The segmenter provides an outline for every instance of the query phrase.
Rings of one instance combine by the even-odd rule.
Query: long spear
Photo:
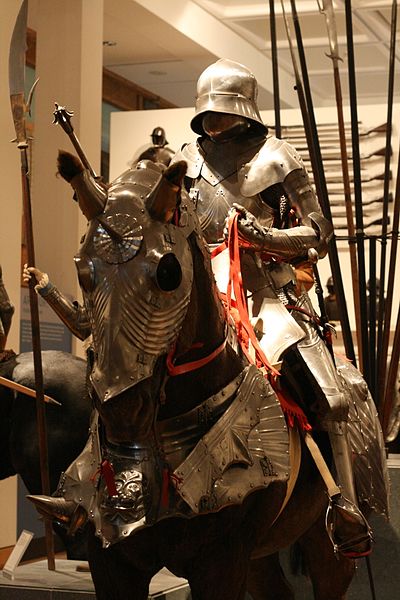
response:
[[[17,146],[20,152],[24,218],[28,261],[29,265],[35,265],[31,207],[30,184],[28,157],[28,142],[26,132],[26,114],[28,107],[25,101],[24,88],[26,39],[28,0],[23,0],[15,25],[11,41],[9,59],[9,82],[11,106],[16,134]],[[39,447],[41,481],[43,494],[50,495],[50,486],[48,464],[47,439],[41,354],[40,331],[38,300],[32,279],[29,286],[29,292],[31,319],[32,345],[33,352],[36,396],[36,406]],[[48,566],[48,570],[55,570],[54,543],[51,521],[44,519]]]
[[[349,249],[352,278],[353,298],[355,310],[355,314],[357,338],[358,347],[361,347],[361,321],[359,299],[359,284],[357,260],[357,254],[355,244],[355,233],[352,204],[350,178],[348,164],[348,157],[343,105],[343,101],[339,65],[339,61],[342,60],[339,55],[336,22],[332,0],[318,0],[319,10],[325,17],[329,41],[330,53],[328,56],[332,61],[333,66],[335,93],[338,121],[341,161],[343,180],[346,216],[349,238]]]
[[[281,138],[282,134],[280,112],[280,99],[279,84],[278,63],[277,48],[276,25],[275,11],[274,4],[275,0],[269,0],[269,15],[270,27],[271,49],[272,65],[273,83],[274,105],[275,127],[275,134],[277,138]]]
[[[366,290],[366,279],[364,245],[364,232],[362,198],[360,156],[357,103],[356,82],[354,54],[353,34],[351,0],[345,0],[346,27],[349,83],[351,118],[352,140],[352,149],[354,184],[355,213],[356,219],[356,239],[358,263],[359,291],[359,304],[361,316],[361,348],[358,348],[358,354],[362,362],[362,371],[368,384],[370,380],[369,353],[367,313]]]
[[[394,337],[392,345],[392,351],[390,364],[383,396],[384,400],[379,407],[379,412],[384,436],[386,436],[390,416],[395,396],[395,386],[399,365],[400,341],[400,308],[399,310]],[[399,152],[393,213],[393,219],[391,239],[391,248],[389,270],[388,284],[392,285],[391,291],[388,295],[389,299],[385,308],[385,322],[390,326],[390,317],[391,313],[396,259],[399,233],[400,207],[400,147]]]
[[[281,0],[282,11],[291,55],[300,107],[302,113],[307,140],[310,150],[310,156],[313,166],[314,179],[323,214],[332,223],[332,216],[330,207],[317,130],[308,79],[304,62],[304,50],[301,56],[303,64],[303,77],[307,83],[308,102],[306,102],[303,86],[298,69],[289,24],[286,14],[283,0]],[[354,349],[342,279],[335,235],[329,243],[329,259],[337,297],[344,344],[347,357],[356,364]],[[303,49],[300,29],[296,33],[299,53]],[[296,7],[292,1],[292,15],[296,15]]]
[[[387,236],[389,192],[391,153],[391,142],[394,88],[395,64],[396,38],[397,12],[397,0],[393,0],[391,16],[391,31],[388,84],[387,122],[386,139],[385,168],[382,216],[382,240],[380,270],[380,283],[378,311],[378,340],[377,347],[379,374],[378,379],[381,396],[379,400],[379,411],[382,416],[387,368],[387,363],[391,318],[397,246],[397,238],[392,237],[387,288],[387,297],[385,301],[385,279]]]

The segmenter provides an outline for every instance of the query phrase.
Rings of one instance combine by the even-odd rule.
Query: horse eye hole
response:
[[[178,288],[182,280],[182,272],[180,264],[175,255],[170,253],[163,256],[159,262],[156,273],[156,281],[161,290],[166,291],[172,291]]]

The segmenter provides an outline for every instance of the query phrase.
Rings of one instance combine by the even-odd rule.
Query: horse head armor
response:
[[[190,298],[193,276],[192,258],[186,240],[195,228],[195,222],[188,199],[173,179],[185,172],[185,162],[164,172],[162,166],[145,160],[125,172],[110,184],[102,211],[95,210],[82,244],[75,260],[81,287],[92,328],[94,356],[91,381],[99,399],[103,402],[112,398],[151,375],[158,357],[169,350],[182,324]],[[91,198],[86,197],[86,206]]]

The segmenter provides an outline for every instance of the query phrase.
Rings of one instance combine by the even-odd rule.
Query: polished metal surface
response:
[[[94,218],[90,223],[77,257],[77,268],[85,270],[80,276],[85,306],[90,320],[93,339],[94,363],[90,379],[101,402],[106,401],[151,375],[158,357],[169,350],[182,324],[189,303],[193,277],[192,259],[187,237],[193,230],[193,220],[189,218],[188,208],[183,201],[181,207],[181,223],[176,225],[152,219],[146,209],[146,205],[156,192],[163,168],[149,161],[144,161],[127,171],[109,186],[107,204],[100,223]],[[167,265],[169,281],[177,280],[174,289],[160,289],[159,269]],[[112,228],[110,233],[107,228],[107,223]],[[142,242],[146,231],[146,243]],[[92,270],[88,269],[87,264],[92,265]],[[87,272],[92,274],[90,282]]]
[[[82,340],[85,340],[90,335],[91,331],[90,323],[86,309],[77,303],[72,301],[59,291],[57,287],[50,283],[44,288],[38,288],[38,293],[42,296],[72,333]]]
[[[203,116],[209,111],[237,115],[244,117],[260,130],[266,131],[266,127],[263,123],[257,105],[258,88],[256,79],[249,69],[240,63],[227,59],[220,59],[205,69],[198,79],[195,115],[191,122],[191,128],[200,135],[204,134],[202,122]]]
[[[271,386],[256,367],[250,366],[233,403],[219,420],[203,437],[184,461],[175,471],[178,492],[194,513],[209,512],[233,504],[241,503],[248,494],[257,489],[265,488],[273,481],[287,481],[290,469],[288,450],[289,443],[286,425],[279,403]]]

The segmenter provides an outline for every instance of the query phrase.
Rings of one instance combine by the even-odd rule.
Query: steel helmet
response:
[[[196,113],[191,122],[191,129],[199,134],[204,135],[202,119],[206,112],[216,112],[237,115],[244,117],[250,121],[252,125],[263,133],[267,131],[266,125],[262,122],[256,102],[258,90],[256,78],[248,68],[241,64],[228,59],[221,59],[206,68],[200,76],[197,84]]]
[[[154,145],[161,146],[167,145],[168,141],[167,143],[165,132],[163,128],[158,126],[158,127],[154,128],[151,135],[152,139]]]

